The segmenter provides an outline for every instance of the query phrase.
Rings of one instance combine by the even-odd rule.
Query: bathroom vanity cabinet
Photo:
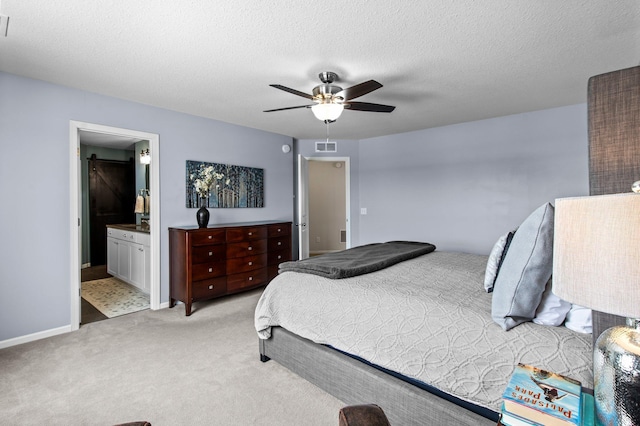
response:
[[[150,291],[150,236],[149,232],[139,231],[128,225],[107,225],[107,272],[112,275],[138,288],[147,293]]]

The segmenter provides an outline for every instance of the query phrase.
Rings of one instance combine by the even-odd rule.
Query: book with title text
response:
[[[581,426],[594,426],[595,424],[594,399],[592,394],[583,391],[581,395],[582,397],[580,413]],[[539,423],[518,416],[505,410],[503,403],[499,425],[506,426],[544,426]]]
[[[530,420],[533,424],[537,423],[552,426],[581,425],[580,414],[582,389],[579,381],[554,373],[524,364],[517,364],[503,395],[504,411],[520,418]]]

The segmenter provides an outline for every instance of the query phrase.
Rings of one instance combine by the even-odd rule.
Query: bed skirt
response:
[[[481,426],[496,425],[496,420],[489,419],[429,392],[423,389],[384,372],[372,366],[333,349],[300,337],[280,327],[273,327],[270,339],[259,339],[260,356],[262,361],[274,360],[288,369],[327,392],[348,405],[373,403],[378,405],[383,409],[391,424],[404,425],[449,424]],[[498,419],[498,413],[492,413],[494,418]]]

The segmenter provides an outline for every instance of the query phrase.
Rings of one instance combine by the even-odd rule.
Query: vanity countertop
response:
[[[140,225],[136,224],[110,224],[105,226],[107,226],[107,228],[111,228],[129,231],[139,232],[148,234],[150,233],[150,229],[149,225],[145,224]]]

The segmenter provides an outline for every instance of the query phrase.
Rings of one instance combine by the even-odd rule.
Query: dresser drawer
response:
[[[267,240],[265,239],[260,240],[241,242],[229,244],[226,245],[226,254],[227,258],[233,258],[265,253],[267,250]]]
[[[283,262],[291,260],[291,252],[289,248],[277,251],[273,251],[269,250],[268,255],[268,265],[277,265]]]
[[[204,279],[222,276],[226,274],[226,262],[223,260],[219,260],[217,261],[195,264],[192,267],[192,281],[199,281]]]
[[[257,226],[255,227],[247,227],[231,228],[227,229],[226,238],[226,242],[236,242],[252,240],[264,239],[267,235],[267,231],[266,227],[262,226]]]
[[[275,278],[278,274],[279,273],[279,269],[278,264],[272,264],[274,265],[270,265],[267,267],[268,275],[268,280],[269,282]]]
[[[258,254],[260,255],[249,256],[238,258],[228,259],[226,264],[226,268],[227,274],[234,274],[253,270],[262,268],[267,265],[267,254]]]
[[[196,281],[192,283],[192,299],[203,299],[215,297],[223,295],[227,292],[226,277],[220,277],[201,281]]]
[[[226,255],[226,246],[223,244],[219,244],[215,245],[203,246],[192,247],[192,263],[195,264],[224,260]]]
[[[284,224],[269,225],[268,228],[268,237],[275,237],[280,236],[291,235],[291,226],[290,224],[282,223]]]
[[[191,245],[195,246],[212,244],[225,242],[225,229],[202,229],[190,233],[190,237]]]
[[[288,249],[291,247],[291,240],[290,236],[284,236],[280,237],[269,238],[268,243],[268,250],[271,251],[277,250]]]
[[[237,274],[227,276],[227,292],[235,292],[245,288],[256,286],[267,283],[267,268],[263,268],[258,270]]]

